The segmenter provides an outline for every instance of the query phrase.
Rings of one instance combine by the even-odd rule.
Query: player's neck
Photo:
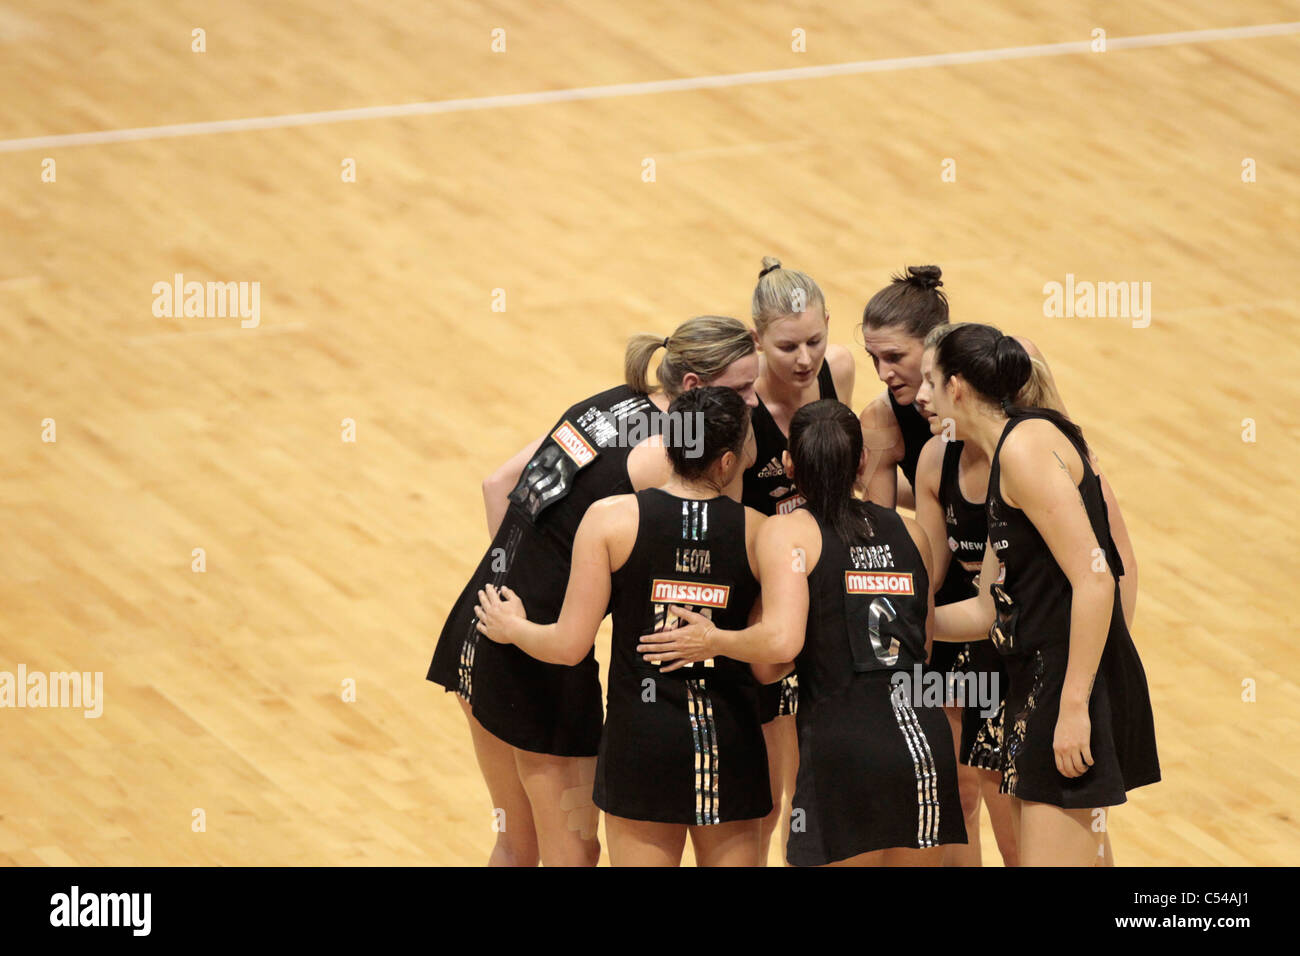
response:
[[[971,421],[967,424],[965,440],[966,444],[975,446],[983,457],[991,462],[994,451],[1001,437],[1008,418],[999,411],[990,411],[983,408],[976,408],[973,412]]]
[[[774,404],[784,407],[800,407],[803,399],[806,386],[793,382],[786,382],[779,379],[772,373],[770,366],[765,364],[756,389],[766,404]]]
[[[988,458],[982,447],[973,441],[964,441],[960,457],[960,465],[967,470],[988,462]]]
[[[687,481],[674,474],[665,484],[661,486],[661,490],[678,497],[696,500],[710,499],[718,497],[724,493],[722,489],[706,479],[695,481]]]

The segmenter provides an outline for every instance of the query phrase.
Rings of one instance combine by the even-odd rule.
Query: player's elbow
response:
[[[777,683],[790,671],[788,664],[752,664],[751,669],[755,678],[759,683],[767,685]]]
[[[588,648],[570,643],[562,647],[558,656],[560,659],[556,662],[565,666],[572,667],[580,665],[586,656]]]
[[[1104,573],[1100,572],[1090,573],[1086,578],[1072,583],[1072,600],[1078,602],[1091,602],[1100,605],[1109,604],[1113,598],[1114,579],[1107,568]]]
[[[792,626],[785,629],[777,638],[772,649],[774,659],[769,663],[787,663],[795,660],[803,646],[804,639],[803,630]]]
[[[481,487],[484,501],[490,506],[497,502],[504,507],[505,501],[513,485],[509,476],[497,471],[483,480]]]

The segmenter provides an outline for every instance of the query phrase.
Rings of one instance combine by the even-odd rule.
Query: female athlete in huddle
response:
[[[639,648],[648,662],[665,664],[664,670],[719,655],[750,661],[761,680],[776,680],[795,660],[800,676],[800,707],[797,715],[800,761],[786,858],[794,865],[941,865],[944,845],[965,841],[950,728],[940,710],[917,702],[912,669],[924,662],[929,648],[933,601],[930,545],[921,526],[885,507],[856,499],[851,491],[867,465],[859,422],[851,410],[839,402],[822,400],[804,406],[793,416],[785,467],[807,501],[803,508],[768,519],[759,533],[758,553],[762,598],[761,621],[736,633],[689,611],[674,609],[690,622],[690,627],[645,636]]]
[[[959,440],[953,421],[941,421],[932,408],[932,372],[935,347],[956,325],[940,325],[926,336],[921,367],[923,379],[914,404],[930,422],[935,435],[922,451],[916,470],[916,515],[933,543],[936,574],[941,583],[935,595],[938,608],[979,594],[979,574],[988,535],[984,511],[989,464],[977,445]],[[963,689],[963,700],[946,708],[958,746],[959,780],[969,839],[968,846],[950,849],[948,862],[953,865],[980,865],[979,810],[982,801],[988,808],[999,850],[1006,865],[1016,865],[1017,856],[1010,798],[1000,792],[1002,701],[1009,680],[997,653],[987,640],[959,644],[936,642],[931,658],[932,664]],[[1100,476],[1115,539],[1125,570],[1120,582],[1127,622],[1131,623],[1136,600],[1137,564],[1119,506],[1105,477]],[[1028,340],[1017,339],[1030,355],[1031,375],[1014,402],[1022,406],[1048,408],[1067,414],[1047,365]],[[995,698],[978,702],[972,696],[982,690]]]
[[[821,398],[851,402],[855,373],[852,355],[844,345],[828,345],[829,314],[821,288],[807,273],[783,268],[776,257],[764,257],[752,298],[752,315],[760,356],[760,372],[755,388],[759,400],[751,416],[756,448],[754,465],[744,472],[743,503],[765,515],[788,513],[805,501],[786,474],[782,459],[792,416],[802,407]],[[761,687],[760,702],[772,784],[773,811],[763,824],[762,839],[764,855],[779,821],[782,833],[787,833],[798,762],[798,747],[794,716],[797,710],[798,678],[791,674],[778,683]]]
[[[760,822],[772,809],[766,754],[758,713],[757,684],[747,665],[719,656],[667,674],[641,660],[636,648],[644,634],[677,628],[682,604],[724,628],[743,628],[757,597],[755,542],[763,516],[722,493],[744,468],[740,456],[749,428],[749,409],[732,389],[705,387],[681,394],[671,405],[671,413],[703,420],[701,453],[694,456],[679,443],[666,447],[673,471],[661,487],[607,498],[589,507],[574,539],[572,568],[558,621],[545,626],[524,617],[531,609],[508,588],[485,587],[478,592],[478,628],[487,637],[548,662],[573,665],[590,653],[602,618],[612,608],[613,625],[607,711],[595,774],[595,804],[605,811],[611,861],[614,866],[677,866],[688,834],[700,865],[758,865]]]
[[[546,624],[557,619],[568,574],[574,534],[589,506],[602,498],[660,484],[667,470],[664,450],[653,438],[631,449],[622,439],[635,432],[629,425],[667,409],[672,398],[703,383],[731,387],[750,403],[759,366],[751,331],[737,319],[703,315],[685,322],[667,339],[641,333],[630,340],[626,356],[626,382],[576,404],[561,415],[549,432],[516,455],[483,485],[493,542],[448,615],[427,678],[458,695],[469,722],[476,755],[494,805],[506,815],[489,862],[499,865],[595,865],[600,854],[591,790],[602,719],[597,662],[590,653],[573,667],[541,663],[516,649],[479,640],[474,610],[477,592],[486,584],[507,585],[526,600],[534,621]],[[660,347],[666,350],[657,372],[658,390],[647,381],[650,360]],[[739,474],[729,492],[740,498]]]
[[[963,323],[938,341],[929,373],[930,403],[939,419],[953,421],[957,433],[990,461],[985,508],[989,541],[981,568],[979,596],[938,609],[939,636],[948,641],[976,640],[987,634],[1002,659],[1009,677],[1002,728],[1001,752],[1002,792],[1010,794],[1022,865],[1095,865],[1104,861],[1105,809],[1126,801],[1125,791],[1160,780],[1151,709],[1145,675],[1127,627],[1120,579],[1125,572],[1101,482],[1080,429],[1058,411],[1015,404],[1032,373],[1031,358],[1020,342],[989,326]]]

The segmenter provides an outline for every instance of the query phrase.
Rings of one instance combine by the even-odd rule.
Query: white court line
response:
[[[182,330],[129,337],[124,341],[131,346],[176,340],[188,340],[200,337],[219,337],[243,335],[255,336],[300,331],[308,327],[302,321],[271,326],[259,326],[255,328],[247,329],[239,326],[210,329]]]
[[[782,69],[447,100],[113,130],[6,140],[0,141],[0,153],[257,130],[320,125],[371,119],[427,115],[730,87],[881,72],[889,72],[996,61],[1075,54],[1092,54],[1089,39],[1062,43],[915,56]],[[1281,23],[1112,38],[1107,38],[1107,51],[1285,35],[1300,32],[1300,22]]]

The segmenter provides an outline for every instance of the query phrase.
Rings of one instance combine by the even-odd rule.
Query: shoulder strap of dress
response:
[[[957,488],[960,459],[963,447],[962,443],[958,441],[945,441],[945,448],[941,471],[940,488],[948,487]]]
[[[775,421],[766,406],[763,400],[755,389],[755,396],[757,400],[757,404],[751,412],[751,425],[760,427],[769,425],[775,428]],[[755,463],[761,465],[766,463]]]
[[[829,362],[823,359],[822,366],[818,374],[818,380],[820,388],[820,398],[825,399],[838,399]]]
[[[1026,415],[1018,418],[1009,418],[998,441],[990,461],[990,468],[995,467],[999,465],[999,456],[1001,448],[1011,430],[1021,421],[1025,420]]]

